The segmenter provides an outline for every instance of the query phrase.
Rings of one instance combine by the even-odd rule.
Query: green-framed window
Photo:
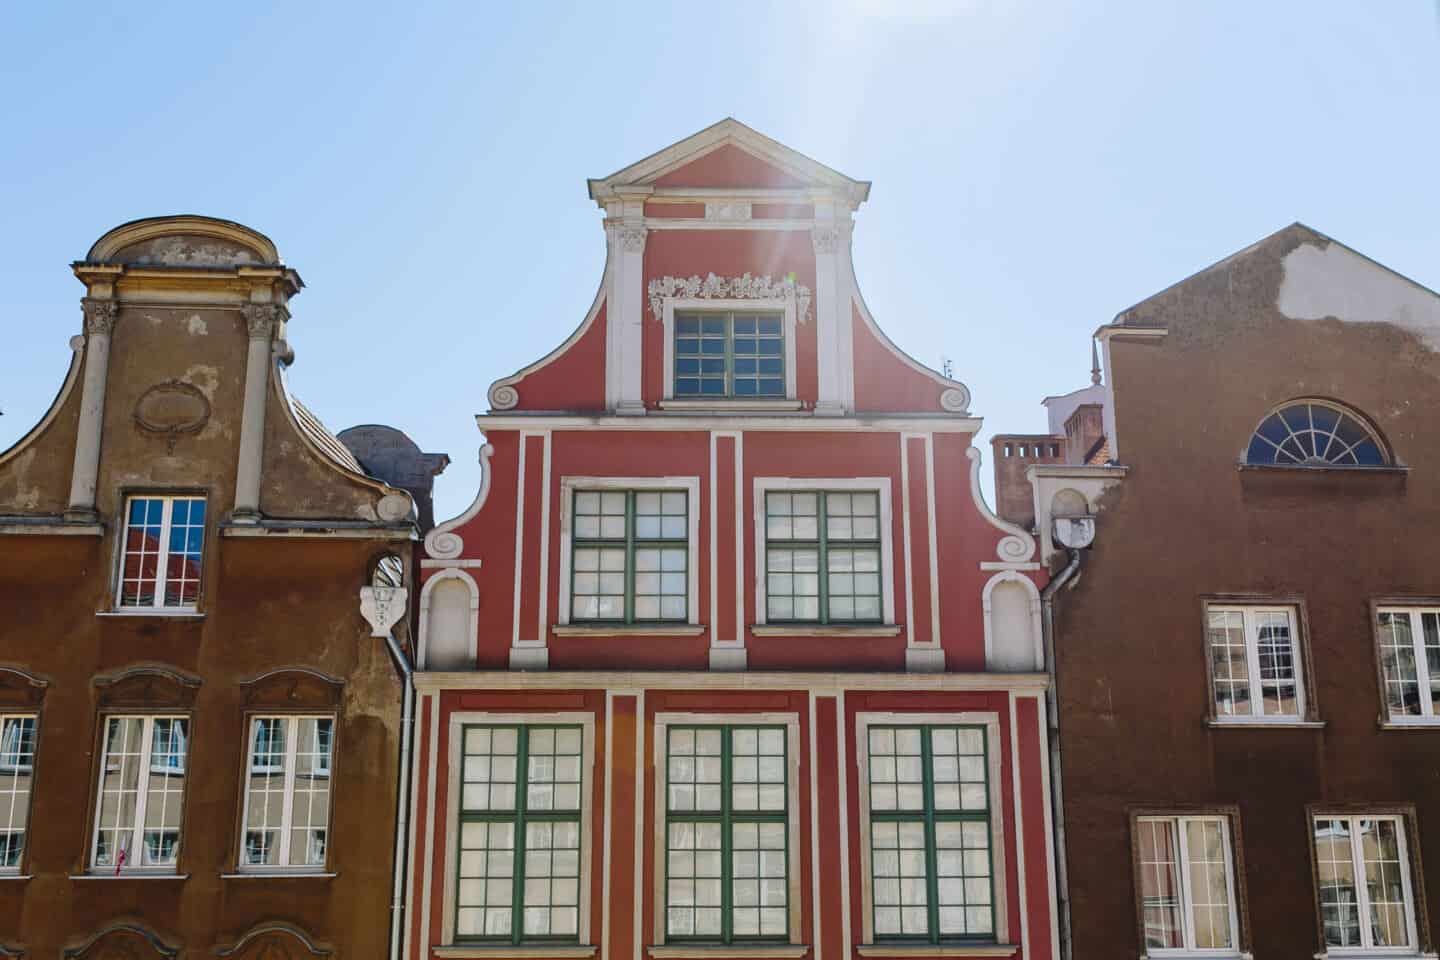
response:
[[[884,618],[883,606],[879,493],[871,491],[768,491],[765,495],[766,527],[766,622],[879,623]]]
[[[505,725],[466,725],[463,729],[456,898],[455,936],[457,941],[483,940],[514,944],[549,941],[577,942],[579,929],[583,731],[577,726]]]
[[[668,726],[666,734],[666,938],[670,941],[706,941],[724,943],[787,939],[789,933],[787,732],[784,726]]]
[[[786,394],[784,315],[778,312],[705,312],[701,313],[675,313],[673,395],[678,398],[784,398]]]
[[[575,490],[573,511],[570,621],[575,622],[684,622],[688,619],[689,574],[689,504],[686,490]]]
[[[984,727],[956,725],[891,726],[874,724],[868,728],[868,741],[872,915],[875,938],[937,942],[993,937],[995,928],[987,745]]]

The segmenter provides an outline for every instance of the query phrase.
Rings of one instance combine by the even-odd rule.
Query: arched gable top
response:
[[[89,960],[129,960],[143,956],[169,958],[178,957],[181,948],[166,943],[159,935],[149,928],[136,922],[117,922],[106,926],[76,945],[64,948],[62,955],[67,960],[74,958],[85,958]],[[141,952],[136,952],[137,946]]]
[[[1342,468],[1382,468],[1396,465],[1392,448],[1372,421],[1357,409],[1334,400],[1314,397],[1304,397],[1287,401],[1271,409],[1252,431],[1242,458],[1243,464],[1251,466]]]
[[[297,945],[310,956],[323,957],[333,954],[331,948],[317,942],[304,930],[291,924],[280,922],[265,922],[252,927],[232,943],[215,949],[216,956],[224,958],[233,957],[239,960],[268,960],[269,954],[264,952],[267,946],[280,943]],[[286,949],[280,956],[290,957],[295,955],[293,949]]]

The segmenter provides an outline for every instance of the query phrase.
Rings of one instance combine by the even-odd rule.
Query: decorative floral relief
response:
[[[663,320],[663,303],[666,298],[784,300],[793,295],[797,301],[799,322],[808,322],[812,295],[810,289],[789,279],[775,279],[769,276],[754,276],[748,272],[739,277],[723,278],[710,272],[704,279],[695,274],[689,278],[661,277],[650,280],[647,291],[652,312],[656,320]]]

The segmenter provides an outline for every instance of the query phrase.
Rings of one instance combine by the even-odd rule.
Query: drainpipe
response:
[[[1056,594],[1074,579],[1081,566],[1081,551],[1069,548],[1069,562],[1047,585],[1041,593],[1042,611],[1042,629],[1046,667],[1049,681],[1046,692],[1049,757],[1051,772],[1051,793],[1053,836],[1056,858],[1058,916],[1062,960],[1072,960],[1071,921],[1068,879],[1068,862],[1063,798],[1057,680],[1054,633],[1053,601]]]
[[[368,586],[361,589],[361,611],[372,627],[372,636],[384,639],[404,686],[399,741],[399,777],[397,803],[389,956],[391,960],[398,960],[400,954],[405,907],[403,896],[408,843],[410,759],[414,722],[414,699],[413,668],[406,653],[395,638],[392,628],[404,613],[407,590],[399,587]]]

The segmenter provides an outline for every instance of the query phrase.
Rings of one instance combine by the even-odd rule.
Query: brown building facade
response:
[[[1297,223],[1122,313],[1098,334],[1108,356],[1104,421],[1110,463],[1030,467],[1043,555],[1056,570],[1054,612],[1072,956],[1077,958],[1433,956],[1440,897],[1440,639],[1440,544],[1429,534],[1440,514],[1440,442],[1434,429],[1440,396],[1440,296]],[[1058,541],[1086,544],[1088,523],[1095,545],[1074,555]]]
[[[415,531],[411,496],[367,475],[355,459],[288,391],[287,302],[302,286],[266,237],[233,223],[195,216],[132,222],[106,233],[72,269],[85,286],[83,333],[72,340],[73,359],[51,410],[15,447],[0,453],[0,785],[0,957],[380,957],[385,951],[390,922],[402,684],[384,636],[403,604]]]

